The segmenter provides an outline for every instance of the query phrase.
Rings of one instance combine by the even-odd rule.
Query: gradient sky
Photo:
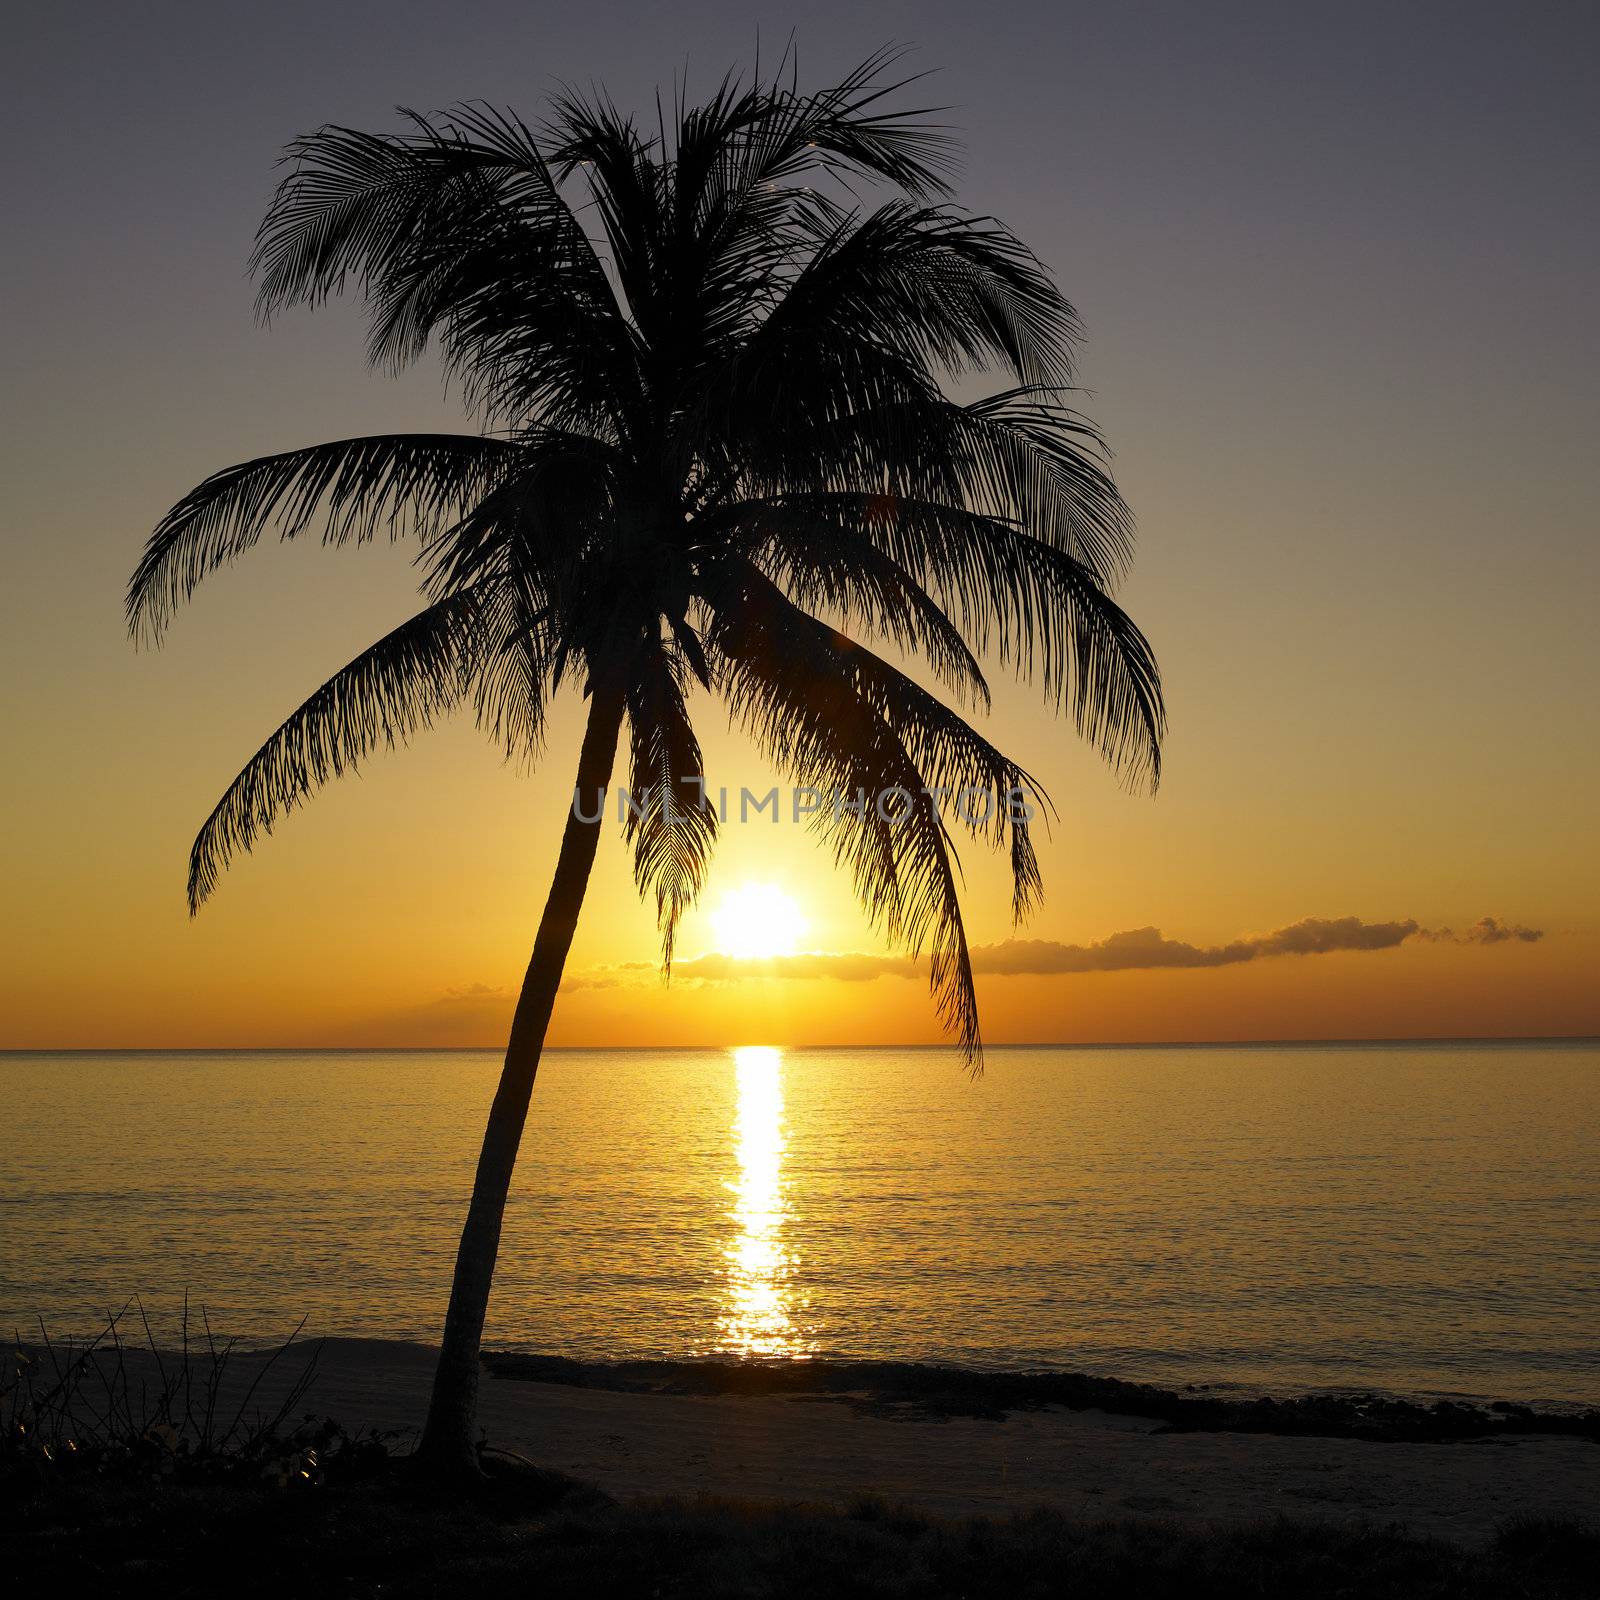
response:
[[[575,759],[578,710],[564,701],[540,773],[509,772],[469,725],[453,725],[326,792],[234,870],[194,924],[181,893],[189,838],[244,758],[309,689],[411,607],[407,551],[265,547],[203,589],[160,653],[135,653],[122,633],[121,593],[141,541],[170,502],[213,469],[276,449],[365,432],[460,425],[432,368],[391,383],[364,370],[359,324],[347,309],[255,326],[243,263],[285,140],[323,121],[393,128],[393,109],[481,97],[536,115],[552,81],[600,79],[629,106],[688,65],[691,92],[798,28],[803,78],[816,86],[888,39],[912,42],[970,147],[961,200],[1005,219],[1054,267],[1090,329],[1082,372],[1142,532],[1126,602],[1157,645],[1169,690],[1168,776],[1157,799],[1129,798],[1025,689],[998,693],[993,733],[1042,776],[1059,803],[1034,972],[980,980],[991,1040],[1600,1033],[1595,706],[1600,677],[1595,526],[1596,12],[1576,5],[814,5],[388,4],[104,5],[28,9],[7,34],[14,156],[6,168],[4,799],[0,1044],[11,1046],[496,1042],[546,889]],[[899,975],[653,978],[654,933],[614,828],[604,842],[552,1037],[557,1043],[888,1041],[937,1036],[925,989]],[[709,900],[752,878],[786,886],[809,918],[808,948],[882,955],[829,863],[799,827],[758,823],[726,830]],[[1204,952],[1317,918],[1401,926],[1324,941],[1376,947],[1191,960],[1134,929]],[[968,849],[966,908],[975,944],[1010,938],[1001,867]],[[764,787],[771,777],[709,704],[700,709],[712,781]],[[679,944],[690,963],[715,942],[698,916]],[[1542,938],[1465,935],[1485,915]],[[1132,964],[1071,952],[1110,939]]]

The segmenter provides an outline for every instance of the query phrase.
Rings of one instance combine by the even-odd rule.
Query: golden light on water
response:
[[[783,1175],[784,1136],[783,1063],[781,1051],[773,1047],[747,1046],[733,1051],[736,1080],[736,1112],[733,1127],[738,1176],[731,1185],[735,1235],[727,1251],[727,1287],[719,1334],[722,1348],[745,1356],[774,1356],[802,1354],[806,1346],[791,1317],[791,1259],[784,1237],[787,1208]]]

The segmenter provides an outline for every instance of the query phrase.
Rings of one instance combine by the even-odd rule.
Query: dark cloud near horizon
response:
[[[976,974],[999,976],[1052,976],[1144,970],[1190,970],[1216,968],[1276,957],[1391,950],[1414,938],[1425,942],[1487,945],[1539,941],[1544,932],[1485,916],[1459,934],[1448,928],[1424,929],[1414,918],[1372,923],[1355,917],[1329,919],[1309,918],[1266,934],[1242,938],[1223,945],[1204,946],[1166,938],[1156,926],[1127,930],[1087,944],[1017,938],[972,950],[972,963]],[[864,982],[887,976],[918,976],[920,963],[909,957],[856,952],[799,954],[756,961],[712,952],[675,963],[672,975],[681,980],[713,983],[759,977]],[[656,972],[654,963],[632,962],[569,977],[562,986],[571,989],[609,987]]]
[[[1337,951],[1369,951],[1393,948],[1420,931],[1415,920],[1373,923],[1350,917],[1339,919],[1307,919],[1263,936],[1240,939],[1221,946],[1201,946],[1165,938],[1157,927],[1147,927],[1114,934],[1102,941],[1081,946],[1041,940],[1012,940],[973,951],[975,971],[1007,975],[1029,975],[1229,966],[1268,956],[1325,954]]]
[[[1419,930],[1419,936],[1427,941],[1490,945],[1508,942],[1536,943],[1544,937],[1544,930],[1513,924],[1504,924],[1491,916],[1485,916],[1459,934],[1448,928],[1433,930]]]

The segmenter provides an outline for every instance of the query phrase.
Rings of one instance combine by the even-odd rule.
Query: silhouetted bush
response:
[[[281,1402],[270,1410],[255,1404],[262,1379],[292,1352],[304,1322],[258,1366],[248,1384],[229,1380],[235,1344],[216,1340],[203,1307],[195,1325],[185,1300],[177,1350],[159,1348],[141,1302],[133,1302],[142,1339],[131,1348],[122,1334],[130,1309],[111,1315],[99,1333],[86,1340],[55,1340],[42,1324],[38,1342],[16,1339],[0,1381],[0,1482],[14,1493],[30,1481],[109,1475],[196,1483],[243,1479],[264,1481],[283,1488],[322,1485],[331,1475],[350,1478],[382,1469],[390,1454],[389,1437],[366,1432],[348,1433],[332,1419],[295,1415],[316,1373],[316,1349],[308,1349]]]

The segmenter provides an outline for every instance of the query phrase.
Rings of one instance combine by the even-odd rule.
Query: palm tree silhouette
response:
[[[188,899],[197,910],[230,859],[317,787],[464,703],[512,757],[539,751],[548,699],[569,678],[589,701],[571,813],[517,1006],[462,1236],[421,1456],[446,1470],[472,1467],[479,1349],[509,1184],[552,1007],[592,866],[620,732],[626,727],[635,881],[655,902],[668,966],[678,919],[702,888],[718,819],[700,800],[701,751],[686,702],[696,685],[717,695],[768,756],[799,783],[869,800],[814,813],[873,921],[904,948],[929,951],[932,995],[971,1063],[981,1060],[978,1015],[943,788],[1043,797],[1034,781],[937,696],[860,642],[865,634],[920,665],[961,705],[988,706],[982,654],[1036,680],[1129,782],[1157,780],[1164,712],[1153,654],[1110,594],[1131,556],[1131,524],[1093,426],[1066,406],[1078,318],[1037,260],[1004,226],[947,204],[954,141],[922,112],[890,109],[892,55],[880,52],[825,93],[801,94],[792,69],[746,84],[730,76],[703,105],[676,103],[643,128],[600,95],[560,94],[537,133],[511,113],[468,104],[383,136],[330,126],[297,140],[253,254],[262,315],[355,289],[369,306],[371,360],[397,369],[435,343],[482,433],[349,439],[249,461],[211,476],[170,510],[150,539],[129,585],[129,627],[156,638],[201,579],[276,528],[285,540],[319,526],[327,543],[417,536],[425,607],[334,675],[267,740],[222,797],[192,846]],[[1019,918],[1042,888],[1026,820],[999,804],[964,828],[1009,851]],[[968,404],[947,397],[944,379],[1002,369],[1011,387]]]

